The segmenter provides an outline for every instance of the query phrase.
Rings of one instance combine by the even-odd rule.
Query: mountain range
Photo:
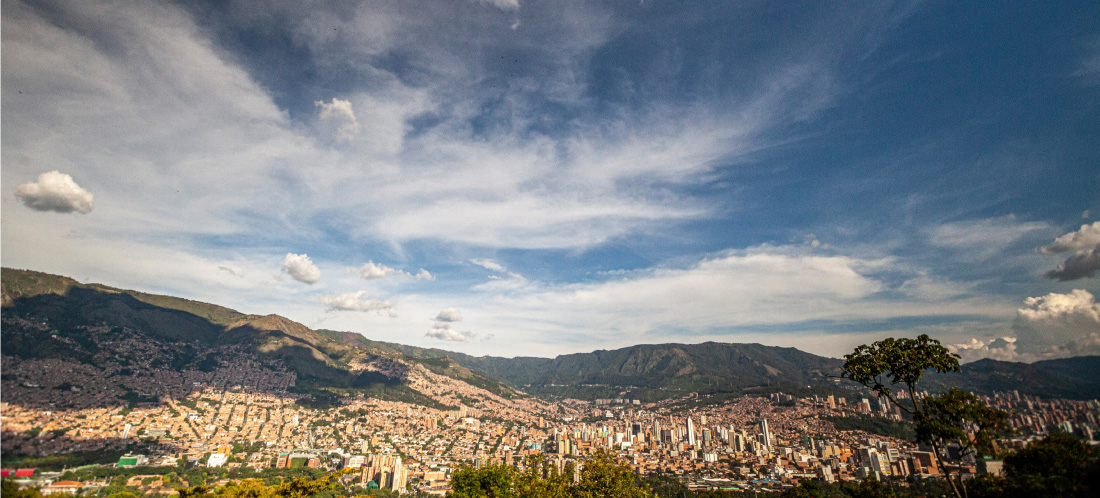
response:
[[[313,329],[278,315],[252,315],[204,302],[78,282],[70,278],[33,271],[2,269],[3,361],[55,359],[90,365],[113,360],[124,371],[128,362],[109,350],[134,342],[154,353],[152,366],[188,371],[210,371],[244,354],[265,368],[295,373],[297,391],[317,396],[356,393],[429,405],[446,404],[413,388],[416,371],[472,386],[502,397],[533,395],[542,397],[591,399],[621,397],[650,401],[683,396],[689,393],[813,392],[857,395],[853,384],[838,378],[842,361],[791,348],[725,343],[635,345],[627,348],[562,355],[554,358],[473,356],[445,350],[374,341],[360,333]],[[964,365],[962,374],[930,375],[926,386],[933,388],[952,385],[980,393],[1015,390],[1023,394],[1080,399],[1100,398],[1100,357],[1077,357],[1029,364],[983,360]],[[5,370],[3,395],[8,400],[8,384],[20,382]]]

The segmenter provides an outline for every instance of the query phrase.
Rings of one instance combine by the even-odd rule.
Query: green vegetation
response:
[[[6,468],[22,467],[29,468],[36,468],[46,471],[52,471],[97,464],[112,464],[129,451],[136,451],[141,448],[133,450],[109,450],[78,452],[37,457],[6,454],[2,454],[2,465]]]
[[[993,452],[995,438],[1009,432],[1008,413],[988,406],[971,393],[953,388],[944,393],[919,399],[917,385],[927,369],[942,373],[960,372],[959,357],[926,335],[921,335],[914,339],[886,339],[857,347],[852,354],[846,355],[842,375],[871,389],[879,397],[899,408],[914,419],[917,439],[930,444],[941,469],[948,469],[943,463],[940,449],[951,443],[958,444],[961,449],[957,458],[961,459],[971,455],[978,458]],[[961,473],[954,478],[948,474],[948,482],[957,498],[962,498],[968,493]]]
[[[640,482],[629,466],[618,463],[610,453],[600,453],[584,462],[579,481],[574,482],[574,463],[567,463],[560,473],[555,464],[543,458],[533,458],[528,461],[528,469],[522,472],[510,466],[498,465],[484,467],[480,469],[464,468],[456,472],[451,479],[452,491],[446,495],[450,498],[533,498],[600,497],[633,498],[654,497],[652,491]]]
[[[860,416],[841,417],[837,416],[821,417],[832,423],[839,431],[853,431],[857,430],[877,435],[896,438],[911,441],[915,440],[915,433],[912,422],[898,422],[880,417]]]

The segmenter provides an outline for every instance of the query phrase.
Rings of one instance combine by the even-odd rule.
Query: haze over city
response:
[[[970,361],[986,357],[1023,362],[1100,353],[1100,11],[1095,2],[965,4],[952,2],[873,3],[547,2],[499,1],[323,3],[283,2],[3,2],[2,266],[54,273],[91,282],[215,303],[247,313],[283,315],[313,328],[360,332],[372,339],[476,354],[545,356],[646,343],[760,342],[836,357],[882,337],[929,333]]]

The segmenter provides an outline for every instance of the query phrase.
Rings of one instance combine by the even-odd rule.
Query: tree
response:
[[[452,477],[451,482],[452,491],[447,496],[453,498],[510,498],[515,496],[512,487],[514,470],[510,467],[502,465],[482,467],[481,469],[465,468],[456,471]]]
[[[3,479],[2,483],[0,483],[0,494],[5,498],[42,498],[42,495],[37,488],[21,488],[13,481],[9,479]]]
[[[929,397],[925,401],[925,417],[916,425],[917,439],[927,441],[933,441],[941,445],[947,442],[958,442],[960,446],[959,459],[971,456],[978,458],[995,453],[995,440],[997,436],[1011,432],[1007,412],[990,407],[973,394],[959,389],[952,388],[942,395]]]
[[[945,443],[956,442],[967,452],[979,455],[992,450],[992,441],[999,434],[1007,431],[1007,413],[987,406],[970,393],[955,389],[938,396],[929,396],[921,400],[917,393],[917,385],[924,373],[929,370],[944,373],[960,371],[959,357],[925,334],[913,339],[904,338],[898,339],[889,338],[856,348],[852,354],[846,355],[842,375],[872,389],[879,398],[884,398],[913,417],[918,439],[929,443],[957,498],[963,498],[966,491],[960,470],[957,484],[943,464],[942,449]],[[899,400],[895,385],[907,391],[908,404]]]
[[[654,496],[651,491],[638,485],[636,476],[629,466],[617,462],[611,453],[604,451],[600,451],[584,462],[580,477],[580,482],[574,488],[573,496],[580,498],[646,498]]]
[[[629,466],[618,462],[611,453],[601,450],[584,462],[579,474],[579,480],[575,482],[576,468],[573,463],[566,463],[559,472],[557,465],[541,456],[529,459],[527,468],[522,472],[505,465],[488,466],[480,469],[463,468],[452,476],[452,491],[446,495],[450,498],[650,498],[654,496],[650,489],[640,484]]]
[[[536,497],[561,498],[570,496],[570,490],[573,484],[573,476],[576,469],[575,462],[566,463],[560,473],[556,464],[548,459],[543,455],[536,455],[527,457],[525,470],[517,475],[515,481],[516,497]]]
[[[1007,496],[1082,497],[1100,496],[1100,451],[1068,434],[1056,432],[1048,435],[1043,439],[1005,457],[1003,469]]]

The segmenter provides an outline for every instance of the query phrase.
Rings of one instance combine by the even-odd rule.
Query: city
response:
[[[530,456],[543,455],[560,466],[604,449],[614,453],[640,475],[673,475],[691,490],[785,489],[805,479],[829,482],[892,477],[940,478],[944,473],[928,448],[916,445],[901,437],[834,428],[835,419],[902,421],[900,410],[859,395],[797,398],[790,395],[746,396],[713,401],[695,394],[650,404],[628,399],[573,400],[551,403],[528,397],[506,399],[488,391],[415,367],[412,384],[442,403],[451,403],[459,409],[447,410],[359,397],[346,399],[330,409],[306,409],[289,396],[272,393],[295,383],[294,373],[274,374],[248,362],[230,363],[201,378],[152,371],[133,377],[134,387],[172,394],[130,407],[72,408],[93,401],[94,388],[109,381],[82,371],[86,386],[54,398],[59,384],[79,370],[75,364],[29,362],[4,357],[6,371],[51,373],[19,386],[5,385],[3,452],[42,456],[68,452],[123,450],[140,442],[144,450],[121,458],[117,466],[267,468],[304,466],[332,471],[350,468],[358,479],[349,484],[445,495],[451,473],[459,467],[503,464],[523,466]],[[1093,441],[1100,409],[1097,401],[1048,400],[1016,393],[999,393],[982,401],[1011,412],[1015,437],[997,442],[1005,448],[1019,447],[1051,431],[1062,430]],[[951,470],[972,474],[997,471],[996,462],[970,460]],[[149,492],[175,493],[171,487],[138,486]],[[21,398],[36,399],[33,409],[20,403]],[[50,478],[23,481],[49,485]],[[104,482],[82,482],[92,489]],[[49,400],[53,409],[40,409]]]

